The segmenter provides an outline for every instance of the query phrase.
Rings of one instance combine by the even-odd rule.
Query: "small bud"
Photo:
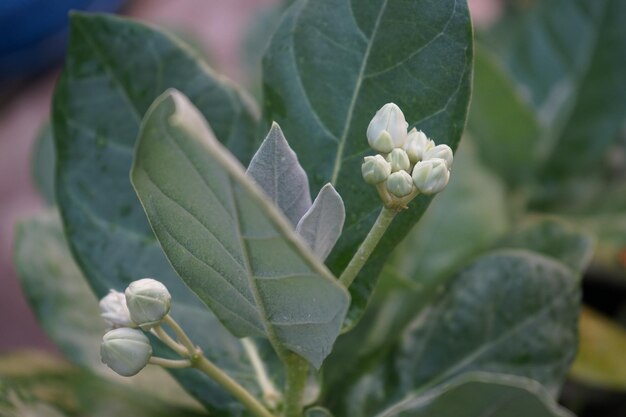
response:
[[[387,180],[386,185],[389,192],[393,195],[399,198],[405,197],[410,194],[413,190],[413,182],[411,176],[405,171],[398,171],[391,174]]]
[[[126,304],[126,299],[124,293],[112,290],[107,295],[100,300],[99,305],[101,312],[101,316],[107,324],[109,324],[111,329],[122,327],[137,327],[137,325],[131,320],[129,311]]]
[[[407,154],[402,148],[396,148],[387,156],[387,160],[391,166],[391,171],[393,172],[402,171],[400,170],[408,171],[410,167],[410,163],[409,158]]]
[[[434,147],[434,142],[428,139],[426,135],[422,131],[418,131],[414,128],[408,133],[407,140],[404,146],[404,150],[407,152],[410,162],[414,164],[419,161],[422,160],[425,152]]]
[[[439,158],[435,158],[418,162],[414,167],[412,176],[414,184],[421,193],[426,194],[434,194],[443,190],[448,183],[450,174],[445,160]]]
[[[120,375],[125,376],[133,376],[143,369],[147,364],[152,354],[152,347],[148,338],[142,331],[136,329],[124,328],[118,328],[110,331],[105,334],[101,345],[101,359],[107,366]]]
[[[168,290],[162,283],[153,279],[145,278],[131,283],[127,288],[125,292],[126,302],[132,320],[145,330],[160,323],[165,315],[169,313],[171,302],[171,296]]]
[[[435,159],[436,158],[443,159],[446,163],[448,169],[452,168],[453,158],[453,153],[451,149],[448,145],[442,144],[436,146],[429,150],[425,152],[423,160]]]
[[[379,152],[388,153],[395,147],[402,147],[406,140],[408,124],[400,108],[395,103],[388,103],[378,110],[368,126],[367,133],[368,142],[373,149]]]
[[[364,179],[366,183],[375,185],[387,179],[391,172],[391,165],[380,154],[375,156],[366,156],[362,165],[362,174]]]

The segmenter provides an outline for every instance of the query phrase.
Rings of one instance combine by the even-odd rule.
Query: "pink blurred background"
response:
[[[22,86],[0,105],[0,352],[25,347],[54,348],[39,327],[21,291],[12,262],[12,246],[14,227],[17,220],[42,210],[43,203],[36,192],[31,179],[30,158],[37,133],[48,117],[51,96],[59,68]],[[248,27],[258,13],[269,6],[276,4],[278,0],[181,0],[174,2],[170,0],[136,0],[127,7],[124,14],[170,28],[181,28],[205,46],[217,70],[238,82],[245,82],[240,59],[241,43]],[[475,25],[479,27],[489,25],[499,16],[501,9],[500,0],[469,0]],[[0,98],[4,95],[0,90]]]

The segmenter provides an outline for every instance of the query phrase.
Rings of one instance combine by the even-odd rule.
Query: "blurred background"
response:
[[[38,325],[22,293],[12,262],[12,245],[15,225],[18,220],[40,210],[46,205],[33,179],[32,159],[50,150],[42,148],[47,142],[37,140],[46,135],[52,92],[63,61],[67,32],[67,12],[72,9],[118,13],[171,29],[200,51],[217,71],[245,86],[258,98],[260,62],[264,44],[283,5],[280,0],[136,0],[132,1],[114,0],[3,0],[0,4],[0,353],[23,348],[42,348],[52,352],[58,352]],[[533,210],[559,213],[601,235],[596,257],[584,280],[584,300],[589,309],[582,323],[581,336],[595,342],[593,356],[609,358],[605,363],[580,362],[564,391],[562,401],[581,416],[606,417],[626,416],[626,277],[626,215],[622,212],[626,167],[626,123],[622,116],[619,137],[592,162],[609,168],[598,176],[581,173],[575,184],[570,177],[553,185],[548,181],[533,190],[532,200],[526,205]],[[501,80],[500,64],[492,66],[489,52],[493,49],[519,81],[516,91],[522,101],[535,102],[540,122],[551,126],[558,118],[549,112],[574,99],[567,94],[568,85],[581,74],[550,64],[551,48],[563,41],[559,33],[543,33],[541,25],[526,24],[528,38],[537,38],[536,49],[516,52],[523,59],[519,62],[512,51],[516,45],[513,33],[523,21],[514,17],[534,12],[541,0],[469,0],[477,37],[476,91],[470,115],[469,130],[478,137],[495,138],[512,128],[509,123],[520,123],[518,139],[538,133],[518,118],[511,122],[503,116],[487,126],[475,124],[471,120],[490,120],[484,113],[498,113]],[[477,140],[475,145],[491,175],[507,176],[516,165],[515,155],[493,155],[483,152],[486,144]],[[569,54],[579,45],[584,50],[585,27],[572,15],[565,14],[546,24],[547,28],[564,27],[571,29],[570,43],[563,48]],[[546,63],[551,71],[542,74],[534,92],[523,76],[538,73],[537,64]],[[503,179],[512,191],[524,180],[524,172]],[[610,82],[624,84],[626,68],[623,72],[604,74]],[[560,85],[562,93],[542,98],[541,91]],[[597,206],[599,191],[604,197],[602,207]],[[605,214],[591,217],[588,213],[600,211]],[[621,366],[611,358],[623,357]],[[513,152],[524,153],[524,149],[513,147]],[[575,154],[582,149],[574,148],[568,151]],[[537,23],[531,15],[526,22]],[[558,178],[553,172],[545,178]],[[573,69],[580,63],[570,62]],[[576,32],[584,33],[578,40]]]

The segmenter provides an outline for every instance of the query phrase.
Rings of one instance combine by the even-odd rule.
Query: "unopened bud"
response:
[[[376,155],[374,156],[366,156],[362,165],[362,174],[365,181],[369,184],[377,184],[386,180],[391,173],[391,165],[380,155]]]
[[[424,153],[424,160],[434,159],[436,158],[443,159],[446,163],[448,169],[452,168],[453,158],[453,153],[451,149],[448,145],[442,144],[436,146]]]
[[[434,147],[434,142],[428,139],[426,135],[422,131],[418,131],[414,128],[407,134],[407,140],[404,146],[404,150],[406,151],[409,158],[410,162],[414,164],[420,160],[424,159],[424,153],[430,149]]]
[[[403,149],[399,148],[395,148],[387,157],[387,161],[390,163],[392,172],[402,171],[400,170],[408,171],[410,167],[410,163],[409,158],[407,154]]]
[[[107,366],[120,375],[125,376],[133,376],[143,369],[147,364],[152,355],[152,347],[148,338],[142,331],[136,329],[126,328],[118,328],[110,331],[105,334],[101,345],[101,359]]]
[[[418,162],[414,167],[412,175],[413,182],[419,191],[424,194],[434,194],[443,190],[448,183],[450,174],[445,160],[439,158],[435,158]]]
[[[400,108],[395,103],[388,103],[378,110],[368,126],[367,133],[368,142],[374,150],[385,153],[391,152],[394,147],[402,147],[406,140],[408,124]]]
[[[131,283],[125,291],[126,303],[129,310],[131,319],[144,330],[152,327],[160,323],[164,317],[168,314],[171,306],[171,295],[165,286],[160,282],[149,278],[145,278]]]
[[[128,308],[127,309],[125,294],[114,290],[111,290],[107,295],[100,300],[99,305],[101,312],[101,316],[108,325],[113,329],[121,327],[138,327],[132,320]]]
[[[393,195],[399,198],[405,197],[410,194],[413,190],[413,182],[411,176],[405,171],[398,171],[391,174],[387,180],[386,185],[388,191]]]

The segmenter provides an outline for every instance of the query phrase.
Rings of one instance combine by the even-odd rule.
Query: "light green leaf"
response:
[[[98,297],[104,296],[110,289],[123,290],[131,281],[145,277],[154,277],[165,283],[173,296],[172,314],[211,359],[221,363],[226,370],[237,372],[241,363],[247,364],[248,360],[241,350],[238,342],[223,329],[213,314],[180,279],[168,262],[153,234],[128,177],[141,118],[155,98],[169,87],[176,87],[189,96],[207,117],[219,138],[245,162],[252,156],[256,126],[254,112],[247,104],[247,98],[226,80],[216,74],[188,47],[170,35],[140,23],[108,15],[75,14],[71,16],[70,40],[66,64],[54,94],[53,105],[53,125],[57,156],[57,200],[70,246],[78,264]],[[208,378],[196,372],[182,371],[174,373],[188,390],[214,412],[228,409],[242,413],[243,407]],[[254,387],[254,377],[245,372],[243,377],[249,377]],[[214,350],[215,343],[220,343],[220,349]]]
[[[131,176],[132,181],[156,235],[168,258],[183,280],[215,313],[230,330],[238,336],[265,335],[275,347],[295,351],[318,368],[329,353],[340,330],[349,302],[349,294],[309,250],[280,211],[245,174],[242,166],[221,146],[198,110],[178,91],[169,91],[159,98],[147,113],[142,126]]]
[[[342,198],[330,183],[322,188],[312,205],[298,223],[296,229],[296,233],[304,239],[317,257],[321,260],[324,261],[340,237],[345,219],[345,210]]]
[[[311,199],[307,175],[299,164],[297,156],[290,147],[279,125],[274,123],[262,144],[250,162],[246,173],[265,193],[269,198],[283,213],[291,223],[295,226],[311,206]]]
[[[454,417],[458,416],[469,417],[573,417],[573,414],[561,407],[548,395],[540,384],[530,379],[507,375],[484,373],[469,373],[456,378],[448,384],[424,393],[409,396],[376,417]]]
[[[268,48],[263,62],[265,118],[279,122],[308,175],[313,193],[330,181],[345,201],[347,215],[344,233],[326,263],[338,275],[348,263],[374,222],[381,204],[374,188],[366,185],[361,178],[360,165],[364,156],[371,154],[365,135],[368,124],[378,109],[387,102],[396,102],[404,112],[410,125],[424,131],[438,143],[445,143],[455,148],[463,131],[470,92],[472,60],[472,30],[466,0],[376,0],[368,1],[346,0],[295,1],[287,11]],[[350,322],[360,317],[386,258],[419,219],[430,201],[429,197],[421,196],[412,203],[409,210],[396,218],[367,265],[350,288],[353,299],[350,315]]]
[[[55,198],[54,182],[55,166],[55,156],[54,143],[52,129],[48,121],[46,124],[40,128],[33,151],[31,163],[32,177],[38,192],[48,204],[53,205]]]
[[[588,308],[583,308],[580,320],[580,343],[577,356],[571,371],[572,378],[587,385],[604,389],[626,391],[626,363],[623,358],[626,351],[626,330],[617,323]]]

